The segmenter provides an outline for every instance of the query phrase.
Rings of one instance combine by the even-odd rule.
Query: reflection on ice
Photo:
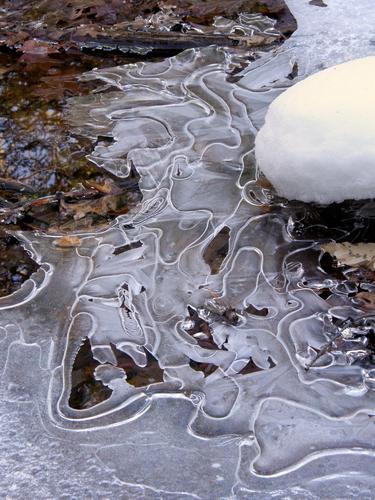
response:
[[[110,91],[101,91],[72,105],[71,118],[81,133],[93,137],[113,137],[114,142],[98,142],[91,159],[117,176],[127,176],[131,168],[139,172],[143,201],[136,214],[119,217],[111,228],[100,233],[79,235],[82,244],[75,248],[55,245],[56,236],[19,234],[41,268],[15,295],[1,300],[0,361],[3,371],[1,432],[7,461],[0,487],[21,499],[27,481],[30,495],[41,498],[53,496],[152,498],[270,498],[323,496],[348,497],[363,483],[371,491],[375,444],[372,420],[375,409],[374,375],[367,357],[372,353],[365,330],[372,324],[352,300],[350,289],[320,268],[318,239],[298,233],[298,224],[311,216],[304,205],[284,205],[257,176],[252,152],[255,134],[270,101],[292,82],[294,64],[308,72],[318,69],[316,59],[304,56],[306,46],[317,47],[317,24],[336,15],[337,31],[347,29],[336,0],[325,9],[297,0],[289,0],[300,29],[276,54],[264,54],[239,77],[228,77],[240,60],[224,49],[212,47],[188,51],[160,63],[138,64],[92,72],[85,78],[101,80]],[[93,381],[106,387],[106,397],[92,405],[74,405],[71,398],[78,381],[72,379],[72,367],[87,337],[94,362]],[[132,383],[129,366],[147,367],[156,358],[162,378]],[[372,7],[363,0],[344,15],[366,23]],[[41,462],[51,480],[35,482],[31,477],[41,473]],[[340,43],[327,61],[334,63],[343,54]],[[337,228],[327,228],[324,241],[337,234]],[[362,31],[352,33],[358,41],[367,37]],[[322,289],[329,291],[327,300],[319,295]],[[365,54],[372,47],[362,44]],[[24,459],[22,470],[16,463]]]

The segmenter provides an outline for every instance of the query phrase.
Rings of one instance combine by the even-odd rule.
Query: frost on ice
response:
[[[56,244],[58,236],[30,232],[17,234],[41,267],[16,294],[0,299],[0,365],[2,377],[0,412],[0,490],[16,498],[65,498],[191,499],[349,498],[360,490],[363,497],[371,495],[375,457],[375,374],[367,360],[366,334],[371,328],[371,316],[365,316],[352,299],[355,283],[327,275],[319,264],[321,252],[312,227],[311,234],[295,236],[294,226],[306,218],[306,205],[286,206],[272,202],[271,194],[258,183],[253,153],[254,137],[270,102],[292,83],[294,64],[298,65],[298,77],[318,69],[318,56],[328,64],[375,50],[369,39],[372,30],[356,31],[348,41],[348,30],[370,22],[373,0],[330,1],[327,9],[310,5],[307,0],[289,0],[300,28],[283,49],[256,55],[256,62],[240,74],[231,72],[239,60],[225,49],[212,47],[188,51],[158,63],[135,64],[92,72],[86,78],[101,81],[103,88],[72,105],[72,119],[83,134],[97,140],[91,159],[117,176],[126,177],[133,166],[138,172],[143,199],[137,212],[118,217],[110,228],[94,234],[80,234],[80,246]],[[95,381],[106,385],[108,399],[80,410],[72,404],[73,368],[78,352],[88,343],[96,363]],[[163,378],[135,387],[118,361],[123,354],[142,370],[154,356]],[[337,54],[332,40],[325,43],[330,55],[314,49],[315,59],[302,57],[308,47],[316,47],[327,22],[334,20]],[[328,241],[338,233],[349,240],[356,216],[346,228],[325,228]],[[223,248],[227,247],[218,262],[211,259],[218,247]],[[372,216],[361,217],[362,225]]]
[[[374,198],[375,191],[375,57],[366,57],[335,66],[317,73],[294,85],[274,100],[268,109],[265,124],[257,135],[255,143],[255,152],[259,167],[271,182],[281,196],[302,201],[323,203],[341,202],[346,199],[359,199]]]

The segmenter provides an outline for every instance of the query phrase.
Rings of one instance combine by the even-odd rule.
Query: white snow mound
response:
[[[325,204],[351,199],[375,198],[375,56],[355,60],[335,66],[315,74],[291,87],[273,101],[268,110],[264,125],[258,133],[255,143],[255,153],[258,165],[280,195],[286,198]]]

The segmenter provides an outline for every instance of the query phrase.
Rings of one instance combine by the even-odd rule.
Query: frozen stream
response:
[[[373,0],[326,0],[328,7],[311,6],[307,0],[287,0],[299,28],[279,50],[261,54],[247,69],[228,77],[242,60],[224,49],[212,47],[187,51],[160,63],[142,63],[92,72],[84,78],[101,82],[101,90],[72,104],[71,119],[81,134],[94,138],[112,137],[114,141],[99,140],[91,160],[122,178],[137,170],[144,201],[137,212],[120,218],[105,232],[81,235],[79,247],[62,248],[56,244],[60,235],[18,234],[41,267],[16,294],[0,299],[0,364],[2,371],[0,414],[0,490],[9,498],[206,498],[373,498],[375,455],[375,373],[365,362],[359,364],[366,346],[362,338],[342,336],[341,348],[316,355],[346,327],[366,331],[374,320],[353,304],[351,283],[327,275],[320,266],[319,241],[305,231],[298,237],[298,225],[309,219],[309,208],[302,204],[287,204],[258,181],[252,151],[255,136],[271,100],[299,78],[332,64],[375,53]],[[81,346],[87,336],[97,362],[95,377],[112,391],[108,399],[87,409],[73,409],[69,403],[72,366]],[[116,351],[126,353],[140,367],[147,365],[150,353],[157,359],[165,380],[137,388],[127,382],[125,371],[117,366]],[[370,202],[352,217],[356,231],[372,217]],[[350,235],[350,227],[324,228],[324,241]],[[323,288],[330,291],[325,299],[318,292]]]

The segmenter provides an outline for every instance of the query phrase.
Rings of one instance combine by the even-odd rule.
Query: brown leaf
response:
[[[107,178],[102,183],[94,181],[95,180],[89,180],[84,182],[85,187],[89,188],[94,189],[99,192],[105,194],[118,194],[122,191],[121,190],[115,183],[112,179]]]
[[[79,237],[71,235],[67,235],[62,237],[55,240],[54,242],[55,246],[63,248],[79,247],[81,243],[81,241]]]
[[[75,30],[75,35],[79,37],[90,36],[90,37],[95,38],[103,32],[102,28],[95,24],[91,24],[93,25],[83,25],[79,27]]]
[[[375,311],[375,293],[369,292],[361,292],[355,295],[355,300],[360,302],[360,306],[364,309],[370,311]]]
[[[8,67],[0,66],[0,77],[5,74],[11,71],[12,69],[12,67]]]
[[[94,214],[102,216],[106,216],[110,213],[115,212],[117,207],[117,196],[107,195],[109,196],[104,196],[98,199],[86,200],[81,202],[73,203],[68,203],[62,200],[60,206],[63,210],[64,214],[67,215],[73,216],[74,220],[78,220],[83,218],[89,214]]]
[[[26,41],[22,44],[21,51],[25,54],[32,54],[43,55],[47,54],[58,53],[60,48],[57,44],[50,42],[45,42],[38,40],[33,40],[31,39]]]
[[[375,243],[363,243],[353,244],[348,242],[340,243],[333,243],[326,244],[321,246],[322,250],[329,253],[331,256],[335,257],[339,266],[346,265],[352,267],[363,267],[371,271],[375,271]]]
[[[9,46],[13,46],[19,44],[17,43],[23,42],[29,38],[30,34],[24,31],[19,30],[17,33],[10,33],[7,38],[7,43]]]

